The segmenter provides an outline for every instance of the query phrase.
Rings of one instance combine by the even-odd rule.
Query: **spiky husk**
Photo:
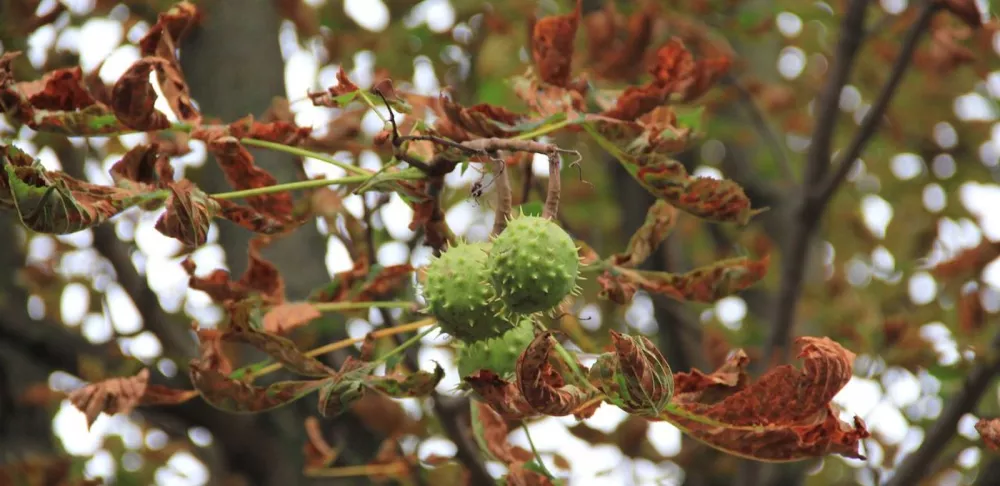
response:
[[[495,238],[487,264],[491,282],[499,299],[508,312],[524,314],[547,311],[558,305],[568,295],[576,289],[580,263],[578,252],[573,240],[559,225],[547,218],[522,215],[511,220],[505,230]]]
[[[487,284],[488,276],[486,264],[490,243],[461,243],[447,249],[427,267],[422,293],[427,303],[427,311],[438,320],[443,331],[462,341],[475,342],[497,337],[512,328],[513,324],[501,313],[502,305],[496,300],[493,288]]]
[[[457,365],[459,372],[462,377],[468,376],[479,370],[490,370],[502,377],[508,376],[515,371],[518,358],[534,338],[534,323],[529,319],[524,319],[515,327],[499,337],[483,341],[462,345],[458,348],[457,359]]]

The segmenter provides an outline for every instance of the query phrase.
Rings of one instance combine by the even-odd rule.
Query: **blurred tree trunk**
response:
[[[52,434],[38,432],[51,430],[51,415],[43,408],[22,404],[21,399],[25,391],[34,384],[46,382],[49,375],[58,365],[39,360],[44,353],[37,345],[46,341],[48,332],[58,330],[30,318],[27,306],[29,294],[17,281],[23,264],[23,251],[17,229],[18,222],[15,214],[4,212],[0,216],[0,257],[0,318],[0,463],[17,461],[33,454],[45,455],[55,451]],[[31,334],[22,339],[23,334]]]
[[[228,123],[251,114],[258,118],[268,109],[274,97],[285,96],[284,65],[278,38],[280,19],[270,0],[211,0],[199,5],[205,13],[203,24],[185,39],[181,47],[181,63],[193,96],[204,116]],[[278,269],[285,278],[287,296],[290,300],[303,299],[315,288],[329,282],[330,278],[325,264],[326,240],[313,225],[308,224],[289,235],[273,242],[263,253]],[[270,463],[283,471],[266,483],[254,478],[248,478],[262,485],[300,484],[304,457],[301,452],[306,439],[303,426],[304,417],[315,413],[315,399],[307,399],[257,417],[256,424],[281,443],[282,454]],[[372,457],[379,441],[348,413],[334,423],[336,435],[349,441],[352,447],[341,455],[349,462],[362,462]],[[228,222],[219,222],[219,243],[225,251],[227,265],[234,276],[241,275],[246,268],[248,244],[252,234]],[[301,168],[295,157],[271,151],[251,149],[257,165],[267,170],[281,183],[299,179]],[[210,158],[193,178],[207,192],[232,191],[215,161]],[[324,484],[364,484],[363,479],[327,480]],[[347,336],[342,330],[322,339],[337,339]]]

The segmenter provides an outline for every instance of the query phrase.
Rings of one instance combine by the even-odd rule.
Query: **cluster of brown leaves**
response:
[[[164,14],[139,42],[141,57],[116,82],[110,94],[92,90],[79,67],[60,69],[47,73],[38,81],[16,83],[11,64],[21,53],[12,51],[0,57],[0,111],[36,130],[78,135],[112,134],[124,131],[154,131],[172,127],[166,115],[155,109],[156,94],[148,78],[154,71],[169,106],[182,122],[195,125],[190,137],[204,141],[236,190],[276,185],[275,178],[255,165],[249,152],[238,141],[245,137],[291,144],[308,135],[310,131],[286,122],[259,123],[249,117],[226,126],[201,128],[201,116],[194,108],[175,53],[178,40],[199,20],[198,10],[192,5],[183,1]],[[293,230],[304,221],[293,216],[291,195],[284,193],[247,197],[248,207],[206,195],[189,180],[176,180],[167,155],[154,143],[133,148],[111,171],[116,187],[105,187],[74,179],[61,172],[47,171],[12,147],[3,147],[4,166],[8,167],[6,177],[0,179],[0,205],[15,208],[27,226],[37,231],[60,234],[75,232],[101,223],[135,204],[151,210],[163,202],[167,209],[155,226],[159,231],[192,247],[205,244],[210,221],[217,215],[258,233],[275,234]]]

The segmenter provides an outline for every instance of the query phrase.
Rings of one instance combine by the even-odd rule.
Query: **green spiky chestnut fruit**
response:
[[[521,215],[511,220],[505,229],[494,239],[487,263],[490,279],[497,295],[508,312],[524,314],[546,311],[555,307],[568,295],[576,290],[580,263],[578,252],[573,240],[558,224],[548,218]]]
[[[460,243],[445,250],[427,266],[423,288],[423,295],[427,303],[427,311],[437,319],[443,331],[462,341],[475,342],[497,337],[512,328],[513,324],[501,313],[502,304],[496,300],[493,288],[487,284],[488,278],[486,263],[491,243]]]
[[[468,376],[479,370],[486,369],[494,372],[503,377],[514,373],[519,356],[524,351],[534,338],[534,323],[529,319],[524,319],[516,326],[497,338],[461,345],[457,351],[457,366],[461,377]]]

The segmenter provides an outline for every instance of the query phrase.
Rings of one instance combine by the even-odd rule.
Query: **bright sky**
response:
[[[900,445],[898,454],[904,454],[922,442],[922,430],[909,422],[923,418],[915,410],[932,419],[942,408],[937,379],[895,368],[884,373],[880,382],[856,376],[835,399],[846,419],[857,413],[887,443]],[[682,476],[677,466],[628,461],[614,446],[591,446],[566,431],[573,419],[549,418],[530,425],[531,434],[540,451],[557,451],[573,464],[571,484],[606,485],[639,484],[676,484]],[[168,311],[183,309],[210,327],[222,316],[203,293],[187,289],[187,279],[177,260],[170,257],[179,245],[153,228],[159,213],[131,212],[113,222],[119,235],[142,249],[132,258],[139,271],[157,276],[147,281]],[[120,76],[139,55],[137,48],[120,42],[138,40],[150,26],[141,23],[125,33],[117,20],[92,19],[80,28],[41,28],[30,38],[28,56],[38,66],[53,43],[79,53],[85,72],[103,64],[100,75],[109,82]],[[961,203],[977,216],[978,221],[942,220],[940,242],[929,263],[943,259],[986,238],[1000,241],[1000,186],[966,183],[958,194],[946,194],[940,185],[932,182],[924,188],[924,204],[937,212],[950,203]],[[65,401],[55,419],[55,430],[70,453],[93,457],[86,466],[90,476],[109,475],[116,468],[112,456],[99,448],[104,435],[120,435],[129,448],[166,446],[167,434],[154,429],[146,432],[126,417],[102,415],[88,432],[83,415]],[[94,278],[95,287],[106,290],[108,319],[90,310],[89,292],[83,284],[69,284],[62,297],[62,318],[94,342],[107,342],[116,332],[133,333],[142,327],[140,315],[122,288],[108,278]],[[286,23],[280,34],[288,99],[293,100],[335,84],[336,66],[319,67],[315,55],[301,45],[291,25]],[[1000,72],[994,72],[980,92],[970,92],[955,100],[958,118],[995,121],[1000,93]],[[445,217],[454,232],[475,240],[487,237],[493,213],[469,200],[451,209]],[[177,453],[157,473],[158,484],[206,485],[209,472],[189,453]],[[80,248],[64,257],[61,270],[64,275],[92,276],[94,256],[89,230],[57,238]],[[167,373],[176,373],[176,364],[160,357],[160,343],[150,332],[118,339],[124,351]],[[447,0],[427,0],[415,8],[409,24],[425,22],[435,31],[447,31],[456,20]],[[380,0],[345,0],[345,11],[363,26],[377,31],[386,27],[388,11]],[[854,283],[882,277],[894,266],[893,256],[882,247],[868,259],[856,258],[847,274]],[[404,240],[413,235],[407,227],[412,211],[396,195],[380,214],[380,220],[394,237]],[[883,235],[893,216],[891,205],[876,195],[867,195],[861,203],[866,223],[875,235]],[[921,332],[933,344],[943,364],[961,359],[956,344],[942,323],[929,323]],[[381,264],[427,264],[429,248],[418,248],[410,255],[403,243],[382,245],[377,254]],[[656,422],[649,428],[649,437],[660,453],[671,457],[679,451],[681,433],[668,423]],[[716,317],[731,329],[740,329],[747,307],[739,297],[722,299],[704,319]],[[627,323],[638,331],[655,332],[651,300],[640,293],[626,315]],[[452,394],[458,379],[449,354],[426,346],[419,355],[421,365],[430,368],[435,360],[450,370],[438,390]],[[195,253],[201,273],[225,266],[214,225],[207,246]],[[928,273],[917,273],[907,284],[914,302],[928,302],[936,298],[937,286]],[[805,53],[791,46],[783,50],[778,61],[779,71],[791,80],[805,68]],[[910,180],[926,169],[916,154],[900,154],[891,161],[894,176]],[[295,102],[296,121],[322,130],[332,111]],[[415,89],[429,95],[440,88],[427,59],[416,59]],[[617,408],[605,405],[586,424],[610,432],[627,416]],[[356,55],[356,68],[348,74],[358,85],[370,84],[376,60],[371,52]],[[325,261],[331,274],[352,267],[345,248],[333,237]],[[60,166],[52,149],[38,150],[30,140],[30,130],[23,129],[18,145],[54,170]],[[87,172],[92,181],[111,183],[108,170],[121,154],[114,154],[103,160],[88,160]],[[992,167],[1000,163],[1000,124],[995,124],[992,141],[980,147],[980,158]],[[440,436],[421,444],[420,456],[454,453],[454,445]],[[840,106],[861,116],[868,107],[855,88],[846,88]],[[42,236],[31,240],[30,259],[46,259],[55,249],[53,238]],[[793,38],[801,32],[802,20],[785,12],[776,18],[782,34]],[[944,122],[935,129],[934,138],[944,147],[955,144],[955,130]],[[310,159],[307,172],[334,177],[344,174],[341,169]],[[66,390],[80,386],[80,381],[64,373],[55,373],[49,381],[54,388]],[[204,163],[204,145],[192,143],[195,152],[180,159],[181,166],[196,166]],[[945,177],[955,172],[955,161],[946,157],[931,164],[936,176]],[[355,319],[348,323],[349,334],[360,337],[373,328],[368,322]],[[210,434],[202,429],[191,429],[190,439],[201,446],[211,444]],[[995,263],[985,272],[992,289],[1000,288],[1000,269]],[[971,447],[959,456],[960,464],[971,466],[978,461],[979,451]],[[967,415],[960,425],[960,433],[973,439],[975,418]],[[477,176],[470,171],[466,176],[449,175],[449,186],[467,185]],[[364,118],[364,129],[372,134],[382,126],[374,112]],[[75,13],[90,10],[93,0],[65,1]],[[361,156],[360,165],[378,169],[382,162],[371,152]],[[872,465],[882,464],[884,453],[876,446],[867,450]],[[127,468],[139,467],[142,458],[133,452],[121,459]],[[353,195],[347,202],[349,209],[360,216],[362,200]],[[144,141],[144,134],[123,137],[127,149]],[[421,413],[419,401],[400,400],[415,416]],[[511,434],[513,443],[528,446],[523,430]],[[902,0],[883,0],[886,10],[899,11]],[[547,178],[544,160],[536,160],[536,175]],[[862,184],[868,176],[862,166],[851,179]],[[698,175],[722,176],[716,169],[704,166]],[[39,300],[28,304],[35,314],[42,312]],[[580,316],[595,315],[597,307],[587,306]],[[993,291],[991,306],[1000,306],[1000,295]],[[789,138],[789,147],[804,149],[800,141]],[[96,137],[89,142],[99,148],[107,142]],[[51,8],[52,0],[44,0],[40,12]],[[427,342],[442,341],[443,336],[429,336]],[[594,318],[583,325],[600,325]],[[160,110],[170,111],[160,99]],[[847,461],[860,468],[863,462]],[[858,361],[872,363],[869,356]],[[412,451],[417,443],[405,444]]]

